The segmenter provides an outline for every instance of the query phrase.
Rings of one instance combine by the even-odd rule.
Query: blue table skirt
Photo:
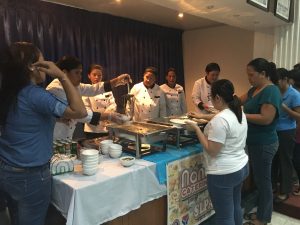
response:
[[[166,170],[166,165],[170,162],[198,153],[202,152],[202,145],[198,144],[193,144],[195,145],[189,145],[179,149],[178,150],[175,146],[167,145],[167,150],[164,152],[160,152],[149,155],[143,156],[142,159],[156,163],[156,175],[158,179],[160,184],[165,184],[167,179]]]

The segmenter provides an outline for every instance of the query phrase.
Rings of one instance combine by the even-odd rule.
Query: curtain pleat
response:
[[[143,71],[147,66],[152,66],[157,67],[159,72],[158,83],[164,83],[165,77],[165,73],[168,67],[174,67],[177,71],[177,75],[178,83],[183,84],[184,80],[183,71],[182,40],[182,30],[173,29],[113,16],[106,14],[93,12],[35,0],[0,0],[0,39],[1,37],[0,45],[1,49],[13,42],[18,41],[27,41],[32,42],[40,48],[46,59],[56,61],[61,57],[65,55],[73,55],[79,58],[83,64],[83,82],[88,82],[86,74],[89,64],[96,63],[103,65],[105,72],[106,80],[122,73],[127,73],[131,74],[135,83],[142,81]]]

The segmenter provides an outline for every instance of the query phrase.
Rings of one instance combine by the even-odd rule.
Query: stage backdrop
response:
[[[184,80],[183,71],[182,40],[182,31],[164,27],[100,13],[93,12],[35,0],[0,0],[0,48],[15,41],[27,41],[35,43],[43,52],[46,59],[56,61],[61,57],[65,55],[74,55],[82,60],[84,68],[83,81],[87,83],[86,72],[89,64],[94,63],[102,64],[108,79],[122,73],[128,73],[132,75],[135,83],[141,81],[144,68],[148,66],[154,66],[158,68],[159,72],[158,83],[164,83],[165,72],[168,67],[174,67],[177,71],[178,83],[183,84]]]

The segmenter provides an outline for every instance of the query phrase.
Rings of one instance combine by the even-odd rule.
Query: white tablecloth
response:
[[[111,159],[106,158],[100,163],[98,172],[92,176],[88,176],[82,175],[80,166],[72,173],[55,176],[53,177],[52,194],[52,203],[62,214],[67,220],[67,225],[98,225],[124,215],[133,210],[138,208],[143,204],[147,202],[161,197],[166,194],[166,185],[160,185],[155,175],[155,164],[151,162],[140,159],[131,167],[126,168],[121,165],[118,159]]]

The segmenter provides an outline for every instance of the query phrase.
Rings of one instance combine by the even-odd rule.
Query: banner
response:
[[[194,155],[172,162],[167,165],[167,169],[168,213],[168,225],[197,225],[211,216],[214,212],[210,198],[207,189],[207,182],[204,164],[204,157],[202,152]]]

